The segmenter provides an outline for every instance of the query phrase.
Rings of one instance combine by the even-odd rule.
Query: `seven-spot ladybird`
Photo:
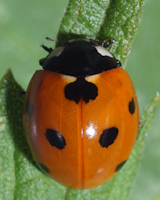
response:
[[[44,172],[60,183],[70,188],[79,189],[93,188],[105,182],[116,174],[128,159],[137,137],[139,118],[138,104],[133,84],[127,72],[120,67],[120,62],[106,49],[113,41],[105,42],[100,46],[96,41],[90,40],[74,40],[66,42],[60,47],[53,50],[42,45],[43,48],[50,53],[46,58],[39,60],[44,70],[40,70],[36,71],[28,86],[24,106],[23,123],[26,136],[32,154],[35,160]]]

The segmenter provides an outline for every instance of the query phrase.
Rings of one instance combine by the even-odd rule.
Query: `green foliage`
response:
[[[6,200],[15,199],[33,199],[45,199],[50,200],[54,199],[61,200],[96,200],[128,200],[135,175],[142,152],[145,134],[151,124],[160,99],[158,93],[151,102],[149,106],[142,116],[139,131],[139,136],[131,155],[129,159],[123,168],[116,176],[106,183],[94,189],[81,191],[69,189],[64,187],[47,177],[36,167],[29,150],[23,133],[22,124],[22,115],[24,96],[23,90],[15,81],[10,70],[9,69],[0,82],[0,165],[0,199]],[[116,41],[111,48],[112,53],[124,64],[125,63],[140,21],[142,12],[143,0],[116,0],[112,1],[106,0],[82,0],[71,0],[68,7],[62,22],[58,36],[59,41],[74,38],[96,38],[101,41],[105,39],[115,39]]]
[[[21,87],[16,83],[10,70],[8,70],[0,82],[0,162],[1,160],[0,169],[0,199],[6,200],[17,199],[23,200],[26,199],[30,199],[34,200],[41,199],[57,199],[59,200],[63,198],[63,187],[42,174],[42,172],[37,169],[31,155],[29,150],[23,133],[22,124],[22,113],[24,98],[24,93]]]
[[[117,42],[112,46],[111,52],[115,55],[116,58],[120,60],[123,67],[125,63],[128,55],[139,24],[141,19],[142,12],[142,8],[145,0],[116,0],[112,1],[106,0],[74,0],[70,0],[69,4],[64,17],[61,24],[58,36],[58,41],[65,41],[66,39],[81,38],[87,38],[98,39],[101,41],[108,39],[113,39]]]

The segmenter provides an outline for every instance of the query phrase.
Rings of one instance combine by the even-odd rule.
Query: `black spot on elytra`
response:
[[[45,134],[46,137],[49,143],[53,146],[57,147],[59,149],[63,149],[65,147],[66,143],[64,138],[59,132],[52,129],[47,129],[46,133]]]
[[[37,163],[37,164],[42,171],[47,174],[49,174],[49,170],[45,165],[41,163]]]
[[[26,109],[27,111],[28,116],[31,117],[33,116],[34,111],[34,107],[30,100],[28,100]]]
[[[135,102],[133,97],[131,102],[129,102],[129,111],[132,115],[135,111]]]
[[[98,93],[98,89],[95,84],[88,82],[83,78],[85,77],[78,77],[76,81],[67,85],[65,88],[65,97],[70,100],[72,100],[76,102],[78,105],[78,101],[79,102],[81,98],[87,103],[88,103],[90,99],[93,100],[97,97]]]
[[[106,129],[104,130],[100,137],[99,142],[102,147],[106,147],[106,148],[110,145],[114,143],[114,141],[117,137],[118,133],[118,129],[115,127],[111,127],[113,128]]]
[[[126,162],[128,160],[126,160],[124,161],[117,166],[115,172],[116,170],[116,172],[120,170]]]

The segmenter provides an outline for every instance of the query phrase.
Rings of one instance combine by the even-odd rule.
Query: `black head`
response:
[[[52,71],[67,75],[75,76],[78,77],[83,76],[83,77],[99,73],[115,68],[120,67],[120,62],[116,60],[114,56],[107,50],[102,46],[99,46],[95,41],[91,40],[87,41],[88,40],[73,40],[64,43],[63,46],[59,47],[54,50],[52,50],[46,47],[46,48],[50,50],[48,56],[45,58],[40,60],[40,65],[42,65],[43,69]]]

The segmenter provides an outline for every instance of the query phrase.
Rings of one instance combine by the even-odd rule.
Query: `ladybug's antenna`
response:
[[[51,48],[49,48],[42,44],[41,47],[48,52],[50,53],[54,50]],[[58,40],[54,40],[48,37],[45,38],[48,40],[54,42],[58,42]]]
[[[48,37],[45,38],[48,40],[54,42],[58,42],[58,40],[54,40]]]

